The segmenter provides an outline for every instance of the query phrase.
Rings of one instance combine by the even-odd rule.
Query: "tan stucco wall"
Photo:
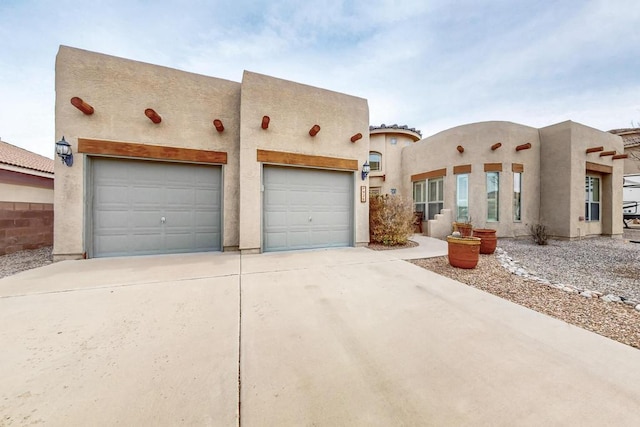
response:
[[[454,166],[471,165],[472,170],[469,176],[469,208],[474,228],[492,228],[497,230],[497,235],[501,237],[513,237],[527,234],[526,225],[538,221],[540,187],[539,182],[540,163],[538,129],[509,122],[483,122],[455,127],[419,141],[403,150],[402,155],[402,172],[403,194],[412,197],[412,187],[411,176],[429,171],[446,168],[446,175],[444,179],[444,208],[452,211],[455,220],[456,202],[456,176],[453,172]],[[500,175],[499,222],[487,222],[486,182],[485,163],[502,163],[502,171]],[[522,221],[513,222],[513,178],[512,163],[524,164],[522,200]],[[525,143],[532,143],[532,149],[515,152],[515,147]],[[490,147],[499,142],[503,145],[493,152]],[[459,144],[464,147],[464,153],[459,153],[456,148]]]
[[[85,138],[227,152],[228,164],[223,167],[224,190],[223,247],[238,247],[239,175],[240,87],[238,83],[67,47],[61,46],[56,59],[56,94],[55,115],[56,141],[63,136],[71,144],[74,154],[74,165],[68,168],[59,162],[55,163],[56,184],[55,201],[54,255],[57,259],[76,258],[88,250],[85,240],[86,223],[82,218],[90,213],[86,198],[88,190],[85,186],[90,159],[77,152],[77,138]],[[95,114],[87,116],[71,105],[70,98],[77,96],[95,108]],[[144,114],[145,108],[152,108],[163,118],[160,124],[153,124]],[[224,132],[218,133],[211,122],[216,118],[221,119],[225,128]]]
[[[622,138],[572,121],[567,121],[540,129],[542,166],[541,175],[542,202],[541,207],[541,222],[549,227],[550,234],[557,237],[574,238],[600,234],[618,236],[622,235],[622,180],[624,163],[621,159],[613,161],[612,156],[601,157],[599,152],[586,154],[586,149],[593,147],[603,146],[605,151],[614,151],[620,155],[623,151]],[[600,221],[588,222],[583,220],[585,213],[585,178],[587,174],[601,177],[601,208]],[[586,162],[612,167],[612,174],[586,172]]]
[[[0,202],[20,202],[35,203],[52,204],[54,201],[54,190],[23,185],[19,185],[4,183],[0,183]]]
[[[381,171],[372,171],[369,175],[369,183],[370,187],[379,187],[381,190],[381,194],[392,194],[392,189],[396,189],[398,193],[402,193],[402,150],[406,147],[414,144],[414,138],[404,134],[394,133],[390,129],[388,133],[372,133],[370,136],[370,152],[379,152],[382,156]],[[391,144],[394,138],[396,139],[396,144]]]
[[[368,122],[369,118],[367,101],[364,99],[246,71],[243,76],[241,106],[242,123],[240,133],[241,140],[240,161],[240,249],[247,252],[259,251],[262,247],[261,215],[262,211],[261,177],[262,165],[257,160],[257,149],[357,160],[359,169],[368,158],[369,146]],[[360,174],[357,170],[354,181],[355,225],[355,244],[360,245],[368,242],[368,203],[360,203],[360,186],[368,183],[360,179]],[[316,123],[322,128],[314,138],[309,135],[309,129]],[[269,127],[265,130],[260,127],[264,115],[271,117]],[[350,140],[351,136],[360,132],[364,137],[353,144]]]

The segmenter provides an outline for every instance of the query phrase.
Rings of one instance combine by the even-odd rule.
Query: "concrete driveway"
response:
[[[29,425],[238,425],[254,426],[313,425],[638,425],[640,421],[640,351],[529,310],[407,263],[391,252],[376,252],[361,248],[258,255],[208,254],[66,261],[0,280],[0,426]]]

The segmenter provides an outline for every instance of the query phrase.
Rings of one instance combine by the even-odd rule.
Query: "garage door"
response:
[[[94,159],[92,163],[93,194],[92,205],[92,244],[94,257],[216,251],[221,249],[221,167],[189,164],[113,159]]]
[[[353,236],[353,173],[300,168],[265,166],[263,173],[264,192],[263,199],[263,228],[264,232],[263,251],[269,251],[352,246]]]

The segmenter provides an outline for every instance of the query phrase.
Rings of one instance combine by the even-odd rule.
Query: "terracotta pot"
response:
[[[473,236],[481,238],[480,253],[483,254],[490,254],[494,253],[497,245],[496,230],[492,229],[473,229]]]
[[[473,229],[471,224],[465,223],[461,223],[457,222],[453,224],[455,229],[454,231],[459,231],[462,237],[471,237],[472,235],[472,231]]]
[[[476,268],[479,258],[481,239],[476,237],[459,237],[447,236],[448,248],[448,256],[450,264],[454,267],[468,269]]]

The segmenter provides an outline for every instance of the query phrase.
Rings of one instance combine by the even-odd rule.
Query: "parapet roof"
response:
[[[413,137],[415,141],[422,139],[421,131],[414,128],[410,128],[406,125],[396,125],[398,124],[389,125],[381,124],[380,126],[376,126],[370,125],[369,128],[370,133],[401,133],[406,134]]]

